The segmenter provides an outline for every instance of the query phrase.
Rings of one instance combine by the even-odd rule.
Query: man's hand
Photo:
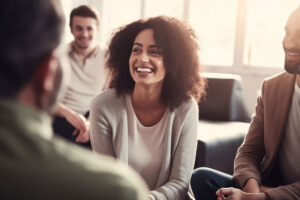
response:
[[[243,186],[243,191],[249,193],[259,193],[260,191],[259,185],[257,180],[253,178],[249,178],[246,183],[244,187]]]
[[[83,115],[73,111],[61,103],[59,103],[56,110],[56,114],[65,118],[72,126],[81,131],[86,131],[87,129],[88,123],[87,125],[87,120]]]
[[[73,126],[77,129],[81,131],[86,131],[88,127],[87,128],[88,124],[88,123],[85,117],[81,114],[77,113],[73,111],[70,111],[65,114],[65,116],[66,120]]]
[[[89,141],[90,139],[90,130],[89,121],[87,121],[87,127],[86,131],[81,131],[77,129],[73,132],[73,136],[77,134],[79,132],[78,136],[76,137],[75,142],[81,143],[85,143]]]
[[[270,189],[272,189],[272,187],[269,187],[261,185],[260,188],[260,192],[264,192]]]
[[[85,143],[89,141],[90,139],[90,131],[89,118],[87,119],[81,114],[73,111],[61,103],[60,103],[57,108],[56,113],[57,114],[60,116],[64,117],[75,129],[72,134],[74,137],[77,133],[78,135],[75,140],[76,142]]]
[[[232,188],[222,188],[217,191],[216,194],[218,196],[217,200],[222,200],[226,199],[231,200],[240,200],[245,199],[245,197],[246,193],[238,189],[234,188],[230,187]]]
[[[267,198],[268,197],[264,194],[266,193],[247,193],[239,189],[233,188],[220,188],[216,193],[217,197],[218,196],[217,200],[266,200]]]

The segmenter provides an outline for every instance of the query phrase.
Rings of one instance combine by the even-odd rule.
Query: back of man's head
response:
[[[52,53],[52,52],[59,44],[63,23],[61,8],[58,0],[1,0],[0,25],[1,29],[0,36],[0,43],[2,46],[0,49],[0,97],[6,97],[10,98],[15,97],[25,84],[31,79],[43,60]]]
[[[70,14],[70,21],[69,25],[71,29],[72,27],[72,25],[74,16],[86,17],[90,17],[95,19],[97,22],[98,27],[99,25],[99,14],[97,10],[95,8],[87,6],[88,5],[82,5],[78,7],[73,9]]]

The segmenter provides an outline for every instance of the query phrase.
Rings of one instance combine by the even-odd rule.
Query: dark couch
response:
[[[204,75],[207,79],[207,93],[206,98],[199,103],[199,118],[197,154],[195,164],[195,168],[200,167],[208,167],[219,170],[226,173],[231,174],[233,173],[233,163],[236,152],[249,128],[250,115],[244,100],[241,77],[237,75],[227,74],[204,73]]]

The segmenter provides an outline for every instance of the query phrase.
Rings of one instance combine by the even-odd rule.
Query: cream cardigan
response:
[[[164,154],[156,185],[156,189],[149,192],[149,194],[159,200],[182,200],[186,197],[189,183],[190,176],[192,172],[194,164],[197,144],[198,108],[196,101],[191,97],[187,102],[170,112],[169,118],[167,124],[167,138],[164,145]],[[117,96],[115,89],[110,89],[105,91],[92,100],[90,112],[91,114],[90,125],[91,140],[93,151],[103,154],[109,155],[123,161],[128,164],[128,133],[131,129],[131,124],[127,114],[126,95]]]

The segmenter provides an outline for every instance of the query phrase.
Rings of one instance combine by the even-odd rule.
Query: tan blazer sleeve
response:
[[[274,200],[284,200],[282,199],[296,200],[300,199],[300,181],[298,181],[292,184],[287,185],[274,188],[275,189],[268,190],[265,192],[267,195],[269,199]]]
[[[250,178],[255,178],[260,185],[261,181],[261,173],[269,167],[268,162],[272,160],[278,147],[286,121],[295,83],[295,76],[285,73],[267,79],[263,82],[261,93],[257,99],[256,109],[251,122],[248,133],[245,138],[243,143],[237,153],[234,164],[234,180],[237,186],[238,186],[242,189],[246,182]],[[278,187],[269,190],[265,192],[269,199],[273,200],[294,199],[300,199],[300,181],[291,184]],[[273,102],[280,101],[280,105]],[[278,113],[276,117],[273,117],[274,113]]]
[[[262,159],[265,154],[264,143],[264,104],[263,100],[264,88],[264,84],[263,84],[261,93],[257,99],[256,110],[251,122],[248,133],[245,138],[243,143],[238,150],[234,163],[234,173],[233,177],[236,184],[242,189],[246,182],[249,178],[255,178],[260,184],[261,180],[260,169]]]

